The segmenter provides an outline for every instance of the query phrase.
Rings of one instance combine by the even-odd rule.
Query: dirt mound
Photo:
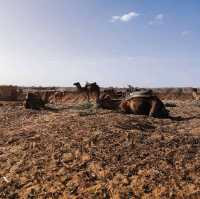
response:
[[[192,94],[192,88],[162,88],[160,89],[154,89],[154,91],[161,99],[170,100],[191,100],[193,99]]]
[[[0,100],[17,100],[17,87],[15,86],[0,86]]]
[[[50,103],[59,104],[80,104],[86,102],[87,102],[87,96],[83,94],[80,94],[76,92],[69,92],[67,91],[62,94],[61,93],[63,92],[56,92],[49,97],[49,99]],[[93,96],[91,96],[90,99],[90,101],[95,101],[95,97]]]

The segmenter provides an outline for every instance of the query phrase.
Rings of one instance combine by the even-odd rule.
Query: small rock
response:
[[[73,160],[74,157],[72,153],[67,153],[63,154],[62,158],[64,162],[68,162]]]
[[[66,174],[66,170],[63,166],[57,173],[57,175],[65,175]]]
[[[70,144],[66,143],[64,146],[64,149],[67,151],[71,150],[70,149]]]
[[[83,153],[81,157],[82,161],[84,162],[90,160],[90,155],[85,153]]]

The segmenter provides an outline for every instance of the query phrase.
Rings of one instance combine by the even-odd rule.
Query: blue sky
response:
[[[58,86],[71,86],[75,81],[79,81],[83,83],[86,81],[96,81],[103,86],[126,86],[130,84],[137,86],[153,87],[180,86],[200,86],[200,0],[194,0],[94,0],[61,0],[57,1],[53,0],[0,0],[0,84],[4,84]]]

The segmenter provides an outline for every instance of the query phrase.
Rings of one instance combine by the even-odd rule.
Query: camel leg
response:
[[[155,114],[157,111],[157,102],[155,101],[153,101],[152,104],[149,114],[150,118],[151,116],[155,116]]]
[[[96,95],[96,103],[100,102],[99,101],[100,96],[100,92],[97,92]]]
[[[88,90],[87,92],[87,98],[88,102],[90,102],[90,98]]]

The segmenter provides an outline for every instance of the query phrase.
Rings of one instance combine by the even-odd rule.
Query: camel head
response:
[[[79,89],[81,89],[82,88],[80,83],[79,82],[75,82],[73,85],[77,87]]]
[[[97,107],[100,108],[104,108],[108,109],[117,110],[119,107],[119,102],[120,104],[121,100],[114,100],[107,94],[103,94],[97,101]]]
[[[108,106],[109,106],[109,105],[111,102],[111,98],[108,94],[104,94],[98,99],[97,104],[98,108],[104,108]]]
[[[73,83],[74,86],[77,86],[81,84],[78,82]]]

